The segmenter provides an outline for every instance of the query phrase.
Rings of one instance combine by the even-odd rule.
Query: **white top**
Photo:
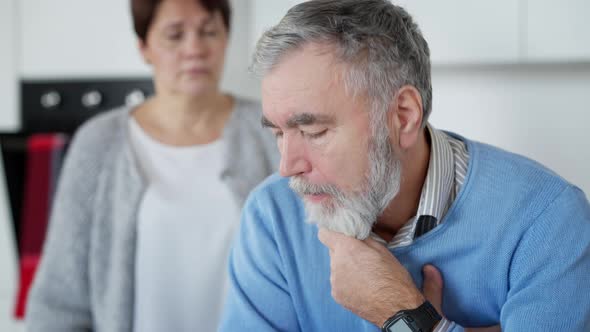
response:
[[[220,176],[223,163],[223,144],[221,140],[205,145],[182,147],[168,146],[157,141],[146,134],[131,116],[129,123],[132,146],[140,165],[149,183],[138,212],[138,235],[135,272],[135,283],[134,330],[138,332],[183,331],[216,331],[227,288],[227,261],[231,240],[239,223],[239,209],[227,185],[223,183]]]

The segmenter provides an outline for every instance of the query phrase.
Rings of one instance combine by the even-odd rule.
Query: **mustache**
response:
[[[336,198],[343,197],[343,193],[335,185],[329,184],[314,184],[308,182],[300,176],[294,176],[290,178],[289,183],[290,188],[298,194],[301,195],[315,195],[326,194]]]

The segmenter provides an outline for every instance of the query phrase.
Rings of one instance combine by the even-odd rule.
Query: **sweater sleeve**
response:
[[[590,207],[584,195],[579,189],[569,186],[545,209],[523,236],[513,256],[509,279],[510,286],[506,301],[501,311],[501,323],[503,331],[589,331],[590,325],[590,285],[587,278],[590,273]]]
[[[44,245],[41,261],[27,302],[26,319],[27,330],[32,332],[92,331],[92,316],[90,308],[88,273],[88,257],[91,215],[90,216],[95,181],[98,171],[98,165],[92,162],[93,158],[89,145],[93,143],[92,134],[84,130],[80,130],[73,140],[64,163],[52,208],[48,231]]]
[[[505,302],[501,309],[500,319],[502,332],[549,331],[590,331],[590,284],[587,279],[590,272],[590,207],[583,193],[577,188],[569,186],[551,202],[523,235],[513,255],[508,279],[510,285]],[[464,331],[463,327],[456,325],[448,331]]]
[[[274,238],[270,218],[263,217],[260,207],[256,200],[256,195],[252,195],[244,207],[239,235],[234,243],[230,257],[229,276],[231,285],[229,290],[223,317],[219,331],[255,331],[260,332],[269,331],[300,331],[292,301],[289,294],[287,282],[283,274],[281,257]]]

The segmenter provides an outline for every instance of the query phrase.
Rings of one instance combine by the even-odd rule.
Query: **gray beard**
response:
[[[327,202],[315,203],[304,201],[307,217],[306,222],[362,240],[366,239],[370,234],[377,217],[381,215],[390,202],[399,192],[401,181],[401,162],[394,154],[387,133],[387,128],[383,127],[378,129],[369,143],[369,162],[370,166],[361,189],[350,193],[345,193],[332,184],[317,185],[308,183],[301,177],[297,176],[291,177],[289,184],[294,191],[301,196],[308,194],[327,194],[330,198]]]

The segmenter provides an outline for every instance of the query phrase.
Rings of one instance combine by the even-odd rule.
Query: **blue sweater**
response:
[[[421,266],[431,262],[441,270],[445,281],[443,310],[446,317],[459,324],[453,331],[461,331],[465,327],[487,326],[500,323],[504,332],[557,331],[590,331],[590,205],[582,192],[539,164],[522,157],[482,144],[465,140],[471,157],[465,184],[440,226],[418,239],[410,246],[397,248],[391,251],[411,274],[417,286],[422,287]],[[268,179],[251,194],[244,209],[241,228],[230,258],[231,286],[220,331],[380,331],[377,327],[353,314],[335,302],[331,296],[329,276],[330,270],[328,250],[317,240],[317,227],[306,223],[303,202],[288,188],[288,179],[274,175]]]

